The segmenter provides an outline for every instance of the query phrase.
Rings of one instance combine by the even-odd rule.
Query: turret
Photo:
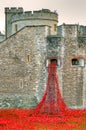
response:
[[[6,35],[5,33],[6,37],[6,38],[10,36],[12,33],[12,17],[13,15],[23,13],[23,8],[17,8],[14,7],[10,8],[5,8],[5,25]]]
[[[44,9],[36,11],[29,11],[23,12],[23,9],[21,8],[14,8],[8,9],[10,8],[5,8],[5,15],[6,23],[5,21],[6,25],[6,35],[7,37],[13,34],[19,30],[26,26],[33,26],[46,25],[51,27],[51,35],[55,35],[57,32],[58,15],[56,12],[51,12],[50,10],[46,9]]]

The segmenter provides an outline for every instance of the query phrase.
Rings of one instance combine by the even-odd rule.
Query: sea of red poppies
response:
[[[1,109],[0,112],[0,130],[86,130],[86,111],[85,109],[81,110],[71,110],[66,112],[64,116],[60,117],[56,116],[58,115],[53,115],[41,114],[37,116],[36,117],[33,113],[33,110],[23,109]]]

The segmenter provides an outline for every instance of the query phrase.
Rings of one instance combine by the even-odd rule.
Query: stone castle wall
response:
[[[49,27],[43,26],[39,26],[41,27],[27,27],[16,34],[7,39],[5,42],[1,43],[0,48],[0,107],[8,107],[6,108],[13,107],[34,107],[41,98],[44,92],[46,81],[46,73],[47,73],[45,65],[46,51],[46,41],[45,37],[47,36],[49,31]]]
[[[85,50],[86,52],[85,48],[81,49],[82,48],[79,48],[78,38],[78,34],[76,33],[78,33],[77,28],[79,26],[74,25],[70,26],[70,25],[68,26],[64,25],[64,50],[63,65],[62,72],[63,70],[62,77],[63,81],[62,79],[63,84],[62,82],[63,92],[63,96],[65,100],[65,101],[68,105],[68,106],[77,108],[78,107],[86,107],[86,100],[85,95],[86,91],[85,87],[86,89],[86,80],[85,75],[86,67],[84,63],[84,66],[82,66],[72,65],[72,59],[78,59],[76,58],[84,59],[85,64],[86,62],[86,55]]]

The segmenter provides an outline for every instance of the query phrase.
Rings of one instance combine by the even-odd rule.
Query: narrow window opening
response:
[[[57,24],[54,24],[54,31],[57,31]]]
[[[18,30],[18,26],[19,25],[15,24],[14,31],[17,32]]]
[[[29,63],[30,61],[30,56],[28,54],[26,57],[26,63]]]
[[[23,88],[23,80],[21,78],[19,82],[19,87],[22,88]]]

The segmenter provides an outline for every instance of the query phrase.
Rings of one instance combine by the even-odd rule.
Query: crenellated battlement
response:
[[[17,7],[13,7],[9,8],[7,6],[5,9],[5,13],[23,13],[23,8],[21,7],[15,8]]]
[[[13,13],[12,18],[12,22],[23,20],[30,19],[48,19],[46,20],[50,19],[48,20],[53,20],[57,21],[58,17],[58,14],[56,12],[52,12],[48,9],[44,9],[36,11],[31,12],[33,11],[25,11],[24,13],[23,8],[17,8],[13,7],[15,8],[5,8],[5,12],[9,13]]]

